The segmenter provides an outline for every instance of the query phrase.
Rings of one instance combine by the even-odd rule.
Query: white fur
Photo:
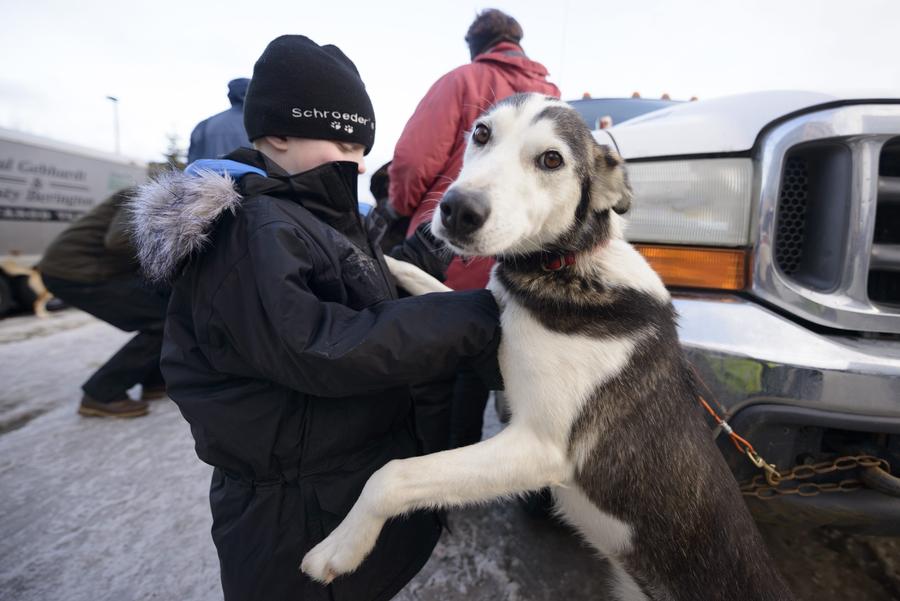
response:
[[[512,414],[509,426],[493,438],[468,447],[388,463],[371,477],[346,519],[302,560],[302,570],[323,583],[356,569],[372,548],[386,519],[420,508],[454,507],[551,487],[559,511],[599,553],[615,558],[630,550],[632,527],[594,506],[572,477],[591,452],[591,443],[604,433],[591,433],[569,454],[571,426],[596,387],[621,372],[645,332],[623,337],[602,339],[552,332],[509,295],[494,277],[489,285],[500,306],[503,336],[498,355]],[[532,170],[533,156],[550,147],[571,161],[571,153],[546,120],[532,125],[533,117],[549,104],[538,96],[521,107],[503,106],[489,115],[496,142],[488,150],[469,148],[464,169],[455,185],[476,188],[490,199],[491,214],[470,247],[454,250],[475,254],[534,251],[563,233],[570,225],[582,190],[572,164],[552,177],[552,190],[547,189],[549,179]],[[575,268],[597,272],[609,286],[637,287],[665,300],[669,297],[664,285],[638,253],[622,239],[619,218],[612,214],[611,243],[580,258]],[[409,265],[390,260],[389,266],[402,287],[417,293],[447,290],[443,285]],[[614,594],[622,601],[645,600],[639,588],[613,558]],[[611,206],[616,197],[604,190],[598,202]],[[437,237],[443,236],[439,216],[432,222]]]
[[[491,256],[503,253],[521,253],[538,251],[557,238],[569,227],[572,215],[580,197],[580,183],[576,177],[569,177],[575,167],[572,150],[555,134],[552,122],[546,119],[532,125],[533,118],[549,106],[568,106],[561,102],[549,102],[541,96],[534,96],[523,107],[501,106],[477,122],[491,126],[492,138],[489,146],[482,148],[470,144],[465,152],[463,170],[453,187],[482,193],[491,199],[491,214],[471,244],[464,249],[447,243],[456,253],[468,255]],[[563,156],[565,166],[549,177],[533,168],[536,156],[547,150],[555,150]],[[444,230],[438,210],[432,218],[432,231],[442,239]],[[551,195],[554,202],[546,202]]]
[[[512,410],[511,426],[524,428],[534,431],[563,449],[567,448],[571,424],[581,411],[583,404],[597,387],[620,370],[628,360],[637,341],[633,338],[618,338],[601,342],[581,335],[568,335],[550,331],[514,300],[507,299],[501,318],[503,336],[498,354],[501,371]],[[498,287],[497,282],[491,282],[492,291]]]
[[[641,254],[623,239],[613,239],[606,247],[598,251],[596,260],[591,263],[597,270],[602,280],[610,285],[634,288],[651,294],[661,300],[666,301],[670,300],[670,294],[657,273],[651,269]],[[611,215],[614,222],[618,220],[617,216]]]
[[[628,551],[630,547],[631,529],[628,525],[596,507],[579,488],[575,487],[555,488],[553,494],[560,517],[576,528],[589,543],[606,557],[615,556]]]
[[[403,289],[404,289],[410,294],[416,296],[434,292],[447,292],[452,290],[437,280],[437,279],[414,266],[408,263],[395,259],[390,256],[385,256],[384,258],[388,267]]]
[[[501,319],[504,333],[498,355],[512,412],[510,425],[493,438],[468,447],[388,463],[371,477],[354,507],[338,528],[306,555],[301,566],[304,572],[325,583],[342,574],[354,571],[374,546],[383,524],[389,517],[422,508],[451,507],[481,502],[552,486],[559,511],[601,554],[614,556],[628,551],[631,527],[593,506],[571,477],[586,450],[576,453],[575,463],[567,457],[568,435],[584,401],[599,383],[616,374],[625,365],[639,337],[599,341],[587,337],[563,335],[546,329],[492,280],[491,286],[503,308]],[[392,272],[406,290],[419,287],[431,277],[412,266],[390,263]],[[624,601],[642,599],[632,593],[639,590],[625,580],[614,585]],[[441,291],[444,286],[432,278],[431,292]],[[624,571],[614,571],[617,581],[624,578]]]
[[[236,211],[242,199],[234,187],[234,182],[229,175],[220,175],[211,171],[201,171],[195,176],[186,176],[180,172],[172,171],[161,175],[155,180],[138,187],[136,193],[127,206],[129,212],[133,239],[144,274],[151,281],[165,281],[172,277],[184,259],[200,249],[206,244],[213,224],[223,213]]]

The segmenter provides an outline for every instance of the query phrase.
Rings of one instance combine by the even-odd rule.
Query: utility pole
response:
[[[113,106],[114,122],[114,128],[115,150],[116,154],[121,154],[120,149],[119,121],[118,106],[118,98],[110,95],[106,96],[106,98],[111,101]]]

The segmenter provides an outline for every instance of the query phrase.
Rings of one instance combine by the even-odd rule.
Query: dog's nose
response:
[[[490,209],[484,197],[477,193],[463,192],[456,189],[452,189],[445,194],[440,203],[441,223],[451,237],[465,237],[478,230],[486,221],[490,214]]]

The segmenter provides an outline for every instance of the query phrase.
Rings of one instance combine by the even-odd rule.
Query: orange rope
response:
[[[698,394],[698,399],[720,427],[725,431],[739,452],[747,457],[756,467],[764,470],[766,478],[770,486],[776,487],[782,478],[775,465],[767,463],[755,450],[751,443],[736,433],[727,422],[718,415],[710,406],[702,396]]]
[[[755,454],[756,452],[752,445],[745,439],[732,430],[730,426],[715,412],[701,395],[697,395],[701,403],[714,419],[718,425],[723,427],[738,450],[741,453],[753,452]]]

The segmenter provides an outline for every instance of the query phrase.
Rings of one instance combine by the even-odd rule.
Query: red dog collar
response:
[[[545,256],[542,260],[542,267],[544,271],[558,271],[575,264],[575,253],[568,253],[564,255],[558,254]]]

